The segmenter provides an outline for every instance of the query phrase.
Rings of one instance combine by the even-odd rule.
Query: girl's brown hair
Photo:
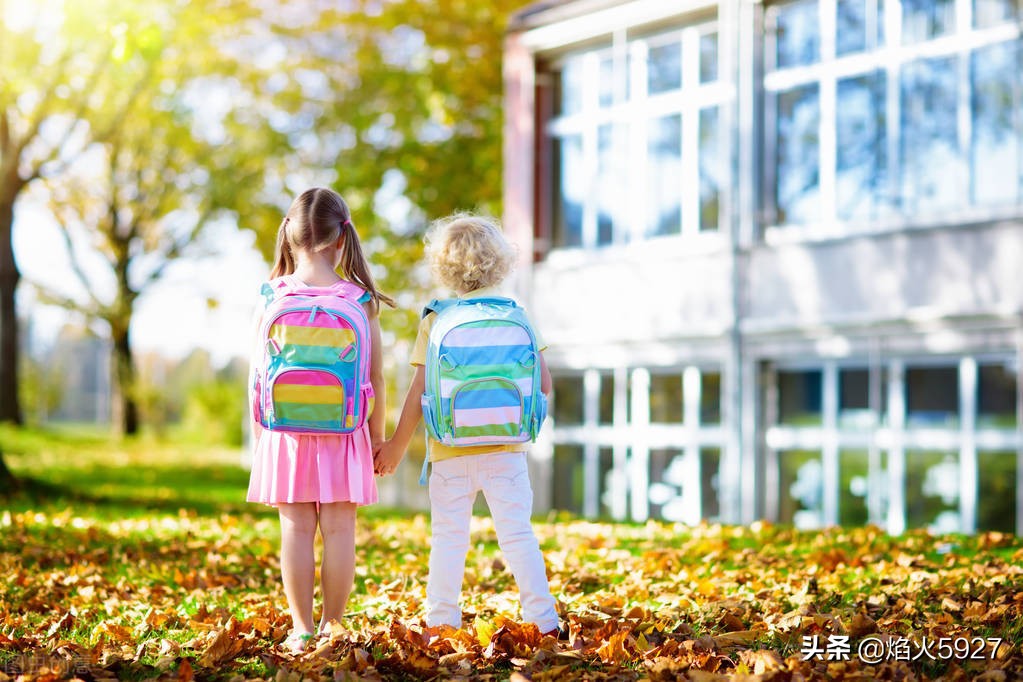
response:
[[[296,267],[294,251],[316,252],[329,247],[343,235],[340,267],[343,277],[365,289],[371,296],[376,306],[383,303],[395,308],[395,300],[377,289],[352,221],[349,207],[341,196],[333,190],[323,187],[307,189],[294,200],[279,228],[276,242],[274,265],[271,272],[271,279],[292,274]]]

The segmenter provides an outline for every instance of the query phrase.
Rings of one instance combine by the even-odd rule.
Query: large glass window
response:
[[[807,225],[809,230],[832,232],[836,225],[856,225],[858,229],[875,229],[878,224],[900,225],[908,220],[934,221],[978,207],[1019,209],[1023,201],[1023,82],[1018,76],[1023,68],[1023,38],[1011,31],[989,29],[1020,21],[1021,4],[1016,0],[972,0],[973,16],[961,0],[903,0],[899,4],[877,0],[837,0],[830,2],[801,1],[768,6],[765,19],[767,30],[764,85],[774,114],[769,132],[774,154],[765,158],[773,167],[774,225]],[[821,27],[835,27],[833,36],[821,36]],[[881,53],[895,43],[899,50]]]
[[[1021,498],[1017,480],[1017,368],[1015,356],[1003,357],[933,359],[933,365],[899,359],[857,366],[822,360],[821,368],[786,370],[775,373],[777,404],[766,403],[765,460],[769,472],[777,471],[778,490],[767,491],[768,512],[780,521],[806,527],[835,523],[850,525],[889,523],[894,533],[907,528],[928,528],[938,532],[959,532],[971,528],[1018,532],[1016,510]],[[894,419],[883,419],[891,392]],[[978,431],[970,438],[963,428],[974,422]],[[764,394],[768,402],[774,392],[769,381]],[[975,490],[963,488],[976,480]],[[976,367],[976,382],[970,380]]]
[[[721,230],[721,206],[734,185],[729,154],[730,137],[719,122],[722,106],[734,99],[734,89],[721,86],[717,22],[705,21],[645,35],[616,33],[606,44],[562,58],[552,65],[554,114],[543,130],[553,142],[549,149],[554,187],[549,206],[550,242],[553,248],[574,247],[593,248],[653,237],[696,234]]]

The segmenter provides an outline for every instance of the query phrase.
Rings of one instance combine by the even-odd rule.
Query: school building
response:
[[[512,19],[505,50],[504,225],[522,249],[516,287],[550,346],[547,355],[555,380],[554,401],[532,470],[538,508],[568,509],[590,517],[748,523],[760,517],[805,528],[873,522],[894,533],[924,527],[942,531],[1023,530],[1023,10],[1018,0],[721,0],[550,0],[529,5]]]

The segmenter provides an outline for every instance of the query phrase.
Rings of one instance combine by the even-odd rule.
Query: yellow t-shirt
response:
[[[429,444],[430,460],[435,462],[460,456],[507,452],[524,452],[528,446],[524,443],[517,443],[498,445],[460,446],[451,446],[445,445],[431,438]],[[421,320],[415,342],[411,353],[410,364],[414,366],[425,366],[426,356],[430,331],[436,318],[436,313],[430,312]],[[478,290],[460,298],[468,299],[492,296],[501,296],[492,287]],[[538,333],[534,328],[534,333],[540,352],[548,348]]]

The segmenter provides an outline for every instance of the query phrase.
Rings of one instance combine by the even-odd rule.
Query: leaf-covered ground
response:
[[[276,518],[262,509],[241,503],[247,474],[236,466],[237,454],[146,443],[115,447],[100,439],[43,436],[0,430],[0,444],[14,469],[28,481],[26,489],[3,502],[0,533],[0,680],[207,679],[341,680],[345,679],[724,680],[890,679],[1007,680],[1023,678],[1023,541],[1005,534],[934,537],[920,531],[893,539],[874,527],[806,533],[762,523],[751,527],[607,524],[554,517],[535,523],[571,639],[560,642],[516,621],[517,602],[513,579],[501,559],[492,525],[485,516],[475,519],[464,596],[466,627],[429,636],[421,620],[430,532],[426,516],[367,509],[359,521],[357,586],[341,631],[298,658],[280,650],[290,624],[278,575]],[[866,639],[876,643],[878,663],[862,661],[856,652]]]

